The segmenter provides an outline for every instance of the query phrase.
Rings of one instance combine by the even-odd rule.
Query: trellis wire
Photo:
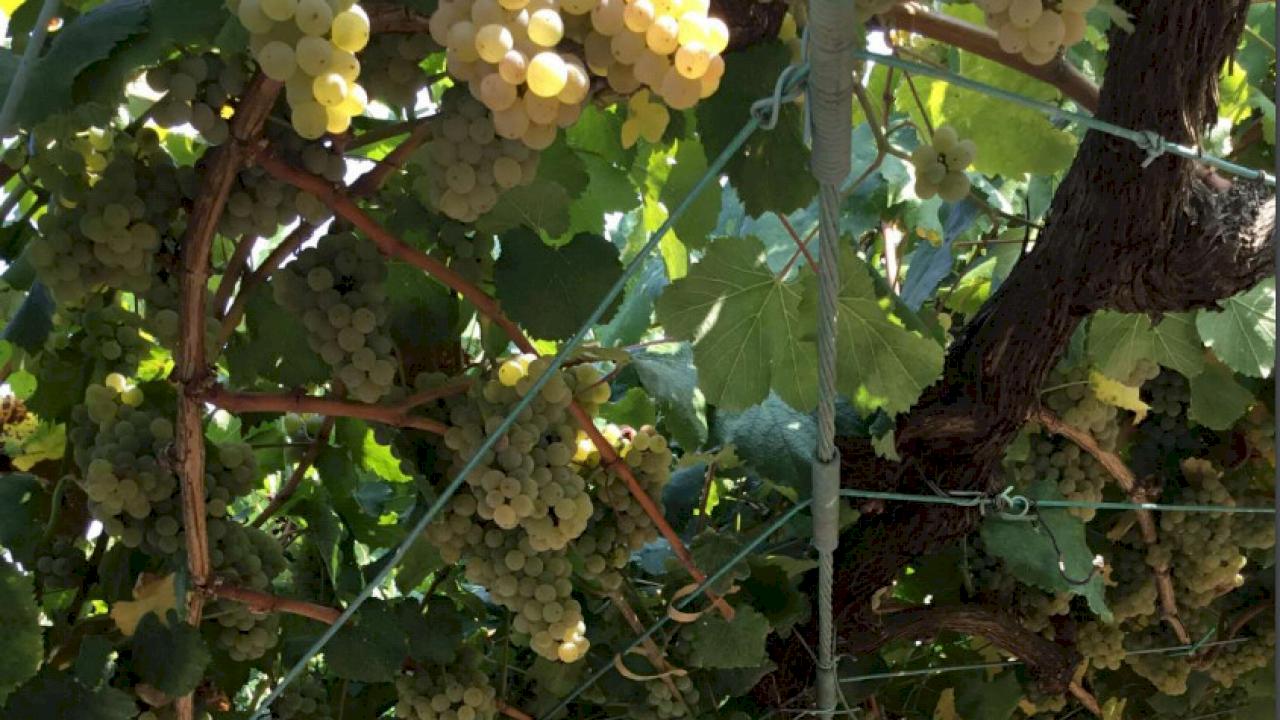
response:
[[[997,496],[981,496],[965,497],[887,492],[853,489],[843,489],[840,495],[856,498],[949,505],[960,507],[993,508],[1001,497],[1012,500],[1014,505],[1030,510],[1035,507],[1054,509],[1076,508],[1102,510],[1144,510],[1164,512],[1189,512],[1255,514],[1276,514],[1276,507],[1251,507],[1149,503],[1099,502],[1049,499],[1029,500],[1021,496],[1008,496],[1007,492]]]
[[[1118,126],[1085,113],[1071,111],[994,86],[967,78],[950,71],[888,55],[859,49],[854,51],[857,58],[927,76],[1038,111],[1052,119],[1059,118],[1069,119],[1084,127],[1130,141],[1146,152],[1148,157],[1143,163],[1144,168],[1164,153],[1172,154],[1204,164],[1245,179],[1259,181],[1270,187],[1275,187],[1275,177],[1265,171],[1249,168],[1194,148],[1169,141],[1154,131],[1135,130]]]
[[[256,709],[253,719],[264,720],[271,705],[306,668],[308,664],[352,617],[358,609],[383,583],[408,552],[410,548],[470,474],[479,466],[481,459],[505,434],[606,311],[624,288],[629,278],[638,271],[669,230],[707,186],[717,180],[720,172],[728,161],[758,128],[776,125],[779,106],[790,98],[807,76],[807,65],[789,67],[778,77],[773,96],[753,104],[748,121],[710,165],[706,171],[644,245],[573,336],[563,344],[546,369],[476,451],[378,571],[337,618],[296,662]],[[699,588],[704,589],[715,577],[710,577]]]

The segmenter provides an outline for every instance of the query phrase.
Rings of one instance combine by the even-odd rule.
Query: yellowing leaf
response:
[[[62,459],[66,445],[66,431],[64,424],[51,424],[41,423],[32,435],[22,442],[21,452],[14,457],[12,461],[13,466],[20,470],[25,471],[29,470],[38,463],[45,460],[57,460]]]
[[[111,610],[110,615],[125,636],[132,636],[143,616],[153,611],[162,620],[167,617],[168,611],[176,608],[175,574],[170,574],[163,577],[153,577],[143,576],[134,590],[134,601],[118,601]]]
[[[1102,720],[1122,720],[1125,707],[1127,703],[1127,698],[1110,697],[1104,704],[1102,710]]]
[[[1139,388],[1126,385],[1110,378],[1097,371],[1092,371],[1090,375],[1090,385],[1098,399],[1106,403],[1119,408],[1135,412],[1135,422],[1141,422],[1146,416],[1149,406],[1140,399]]]
[[[955,703],[955,692],[954,688],[947,688],[941,692],[933,713],[933,720],[963,720],[956,710]]]

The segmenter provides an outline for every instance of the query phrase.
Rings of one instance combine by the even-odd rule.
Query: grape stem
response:
[[[259,73],[252,80],[237,109],[231,128],[232,140],[212,151],[184,233],[180,262],[179,309],[181,332],[172,376],[179,388],[175,429],[174,458],[181,484],[183,526],[185,530],[188,566],[192,583],[199,588],[209,580],[211,567],[207,532],[204,482],[205,468],[202,394],[210,379],[205,344],[206,283],[209,274],[212,240],[235,178],[246,159],[252,155],[251,146],[260,135],[267,116],[282,86]],[[188,623],[199,625],[204,599],[203,593],[191,593],[187,610]],[[194,701],[189,692],[175,702],[178,720],[194,720]]]
[[[232,412],[279,412],[310,413],[329,416],[358,418],[393,426],[413,428],[442,436],[448,428],[447,424],[428,418],[408,415],[409,408],[399,405],[375,405],[332,398],[283,393],[259,393],[232,391],[219,386],[208,390],[203,397],[204,401]]]
[[[1050,432],[1067,438],[1096,459],[1134,503],[1144,503],[1152,500],[1138,483],[1133,473],[1116,454],[1102,449],[1090,434],[1067,423],[1046,408],[1040,408],[1033,413],[1032,420],[1040,424]],[[1191,639],[1178,616],[1176,596],[1168,567],[1153,569],[1164,620],[1168,623],[1180,642],[1190,645]],[[1139,509],[1134,512],[1144,543],[1153,547],[1159,540],[1154,516],[1150,510]]]
[[[417,121],[408,137],[383,159],[376,162],[375,166],[355,181],[348,191],[351,197],[364,198],[376,193],[390,176],[402,168],[413,154],[430,137],[430,125],[423,121]]]
[[[214,296],[213,305],[215,312],[221,314],[226,306],[239,278],[249,271],[249,259],[257,240],[256,234],[246,232],[240,239],[228,260]]]
[[[635,633],[644,637],[641,644],[644,653],[659,674],[661,680],[676,699],[693,715],[691,709],[672,678],[673,667],[657,644],[653,641],[652,637],[645,636],[646,626],[641,621],[637,613],[620,590],[611,591],[607,596]]]
[[[308,469],[313,466],[321,451],[328,441],[329,436],[336,422],[336,416],[331,415],[325,417],[317,433],[316,438],[312,441],[286,482],[272,498],[267,505],[250,524],[253,527],[259,527],[287,503],[300,485],[305,476]]]
[[[340,217],[349,222],[373,242],[384,255],[407,263],[422,270],[459,294],[500,328],[522,352],[538,355],[536,348],[520,329],[501,309],[496,299],[436,259],[404,243],[361,209],[350,195],[322,178],[291,165],[264,148],[256,157],[259,166],[274,177],[318,197]],[[684,543],[637,480],[629,467],[621,461],[614,448],[595,426],[592,418],[576,401],[568,406],[581,428],[598,450],[603,465],[611,467],[624,481],[633,496],[671,545],[674,553],[696,582],[704,581],[706,576],[697,566]],[[734,616],[734,609],[716,594],[706,591],[708,596],[724,618],[731,620]]]
[[[251,273],[240,282],[240,290],[222,318],[217,341],[218,348],[224,348],[246,311],[252,290],[266,281],[272,273],[276,270],[314,233],[316,226],[303,222],[270,253],[259,268]]]

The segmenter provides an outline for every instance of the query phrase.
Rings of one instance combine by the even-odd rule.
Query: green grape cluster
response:
[[[1102,501],[1103,489],[1110,477],[1106,469],[1090,455],[1072,442],[1042,434],[1031,437],[1031,455],[1027,461],[1015,464],[1011,468],[1011,475],[1017,486],[1026,487],[1038,479],[1047,479],[1057,483],[1059,489],[1067,499],[1091,502]],[[1089,508],[1068,508],[1069,513],[1087,522],[1095,516],[1096,510]]]
[[[132,374],[149,351],[151,346],[141,333],[143,319],[107,296],[99,294],[88,297],[78,319],[85,333],[79,343],[80,351],[88,358],[100,358],[109,369],[128,375]]]
[[[1217,647],[1211,661],[1204,670],[1214,681],[1227,688],[1233,687],[1237,679],[1253,671],[1267,666],[1275,657],[1276,641],[1274,628],[1259,635],[1251,637],[1240,643],[1225,645]]]
[[[230,127],[225,110],[244,91],[249,77],[244,58],[237,55],[221,55],[209,52],[175,59],[153,68],[146,73],[147,86],[163,96],[153,107],[150,117],[160,126],[170,128],[189,123],[210,146],[223,145],[230,137]]]
[[[62,208],[71,208],[81,203],[90,185],[97,181],[111,158],[116,141],[116,132],[109,124],[110,118],[97,118],[56,116],[36,127],[25,141],[17,143],[5,154],[5,164],[16,172],[25,168]]]
[[[1070,614],[1072,594],[1064,592],[1050,594],[1026,585],[1019,585],[1014,599],[1021,625],[1029,630],[1049,637],[1053,637],[1052,618]]]
[[[498,136],[492,119],[480,103],[459,90],[446,94],[441,114],[431,120],[432,139],[416,152],[410,163],[421,169],[413,183],[414,192],[430,206],[447,216],[461,222],[472,222],[495,206],[501,192],[530,183],[537,177],[538,153],[520,142]]]
[[[976,153],[976,147],[971,139],[961,140],[953,127],[946,126],[935,129],[931,143],[922,143],[912,152],[911,159],[915,169],[915,192],[920,199],[929,199],[936,195],[949,202],[957,202],[967,196],[970,188],[970,180],[964,171],[972,163]]]
[[[1230,513],[1178,512],[1160,513],[1160,543],[1168,548],[1179,603],[1189,608],[1204,608],[1219,596],[1241,585],[1243,581],[1242,571],[1247,561],[1233,535],[1236,516]],[[1218,506],[1235,506],[1235,501],[1221,479],[1221,474],[1209,461],[1192,458],[1182,462],[1183,474],[1189,485],[1178,499],[1180,503]]]
[[[1151,407],[1147,419],[1138,426],[1138,435],[1129,450],[1131,463],[1136,473],[1154,475],[1170,479],[1177,476],[1181,460],[1198,453],[1204,448],[1200,438],[1190,425],[1187,415],[1190,399],[1189,382],[1181,374],[1171,371],[1163,371],[1142,386],[1142,398]]]
[[[597,490],[597,496],[612,512],[619,540],[631,551],[637,550],[657,538],[658,532],[652,520],[632,494],[624,479],[614,467],[599,467],[589,479]],[[665,438],[651,426],[645,426],[622,436],[616,446],[618,453],[646,494],[657,501],[671,476],[672,453]],[[590,463],[597,463],[594,446],[590,446]],[[596,394],[596,399],[608,399],[602,392]],[[608,385],[602,384],[595,387],[607,390]]]
[[[1147,680],[1158,690],[1166,695],[1177,696],[1184,694],[1187,689],[1187,682],[1193,669],[1192,665],[1186,656],[1158,653],[1135,654],[1131,652],[1124,657],[1124,664],[1131,668],[1135,673]],[[1127,634],[1131,650],[1138,650],[1167,647],[1167,640],[1162,633],[1152,628],[1145,631]]]
[[[394,384],[398,369],[393,353],[394,346],[385,326],[388,310],[385,282],[387,274],[386,264],[374,246],[350,232],[326,235],[314,247],[301,251],[294,261],[278,272],[272,282],[275,301],[295,317],[299,317],[307,330],[308,343],[335,372],[350,396],[361,402],[372,403],[387,395]]]
[[[176,167],[170,157],[160,148],[157,135],[149,129],[142,129],[136,140],[119,134],[111,150],[115,154],[94,181],[74,196],[64,195],[37,222],[39,237],[29,244],[26,253],[39,276],[60,303],[74,304],[104,285],[136,293],[146,291],[152,279],[152,261],[165,237],[172,237],[181,226],[183,204],[195,194],[195,177],[193,169]]]
[[[1146,562],[1144,552],[1127,544],[1116,544],[1108,558],[1111,586],[1107,591],[1107,602],[1117,623],[1155,615],[1158,593],[1154,577]]]
[[[491,278],[495,262],[493,254],[495,247],[494,237],[490,234],[474,230],[458,222],[445,221],[439,230],[437,243],[440,249],[449,260],[450,267],[472,282],[479,282]]]
[[[332,217],[332,211],[315,195],[278,180],[258,167],[248,167],[238,174],[219,222],[219,232],[228,237],[250,236],[271,237],[281,228],[300,220],[312,225],[320,225]],[[319,142],[303,143],[293,136],[281,133],[268,133],[284,158],[333,183],[343,182],[347,166],[340,152]]]
[[[363,114],[368,100],[365,90],[356,82],[362,70],[356,55],[367,45],[370,35],[369,19],[363,9],[352,0],[227,0],[227,4],[250,34],[250,49],[262,72],[271,79],[285,84],[286,98],[291,110],[291,125],[300,137],[315,140],[327,133],[344,133],[350,126],[352,117]]]
[[[287,561],[280,546],[271,536],[256,528],[246,527],[236,522],[215,517],[208,522],[210,558],[216,577],[235,585],[261,591],[269,591],[273,579],[286,569]],[[258,659],[274,646],[279,640],[279,616],[274,614],[257,615],[244,605],[233,602],[221,602],[214,614],[218,624],[217,643],[226,649],[233,660],[240,661]]]
[[[647,708],[641,709],[632,716],[640,720],[668,720],[678,718],[691,717],[697,705],[700,695],[691,678],[686,675],[681,675],[672,679],[676,692],[661,680],[645,681]]]
[[[1075,648],[1097,669],[1119,670],[1126,655],[1123,645],[1125,633],[1118,624],[1109,624],[1094,620],[1082,624],[1077,628]]]
[[[179,276],[158,261],[157,268],[149,288],[141,296],[144,308],[143,328],[162,346],[176,353],[181,333],[181,319],[179,313]],[[211,293],[206,295],[205,332],[206,359],[212,364],[219,353],[218,336],[220,323]],[[173,256],[166,256],[171,268],[178,261]]]
[[[407,34],[383,34],[374,36],[361,55],[361,62],[365,68],[365,85],[370,97],[379,99],[391,107],[411,110],[415,108],[425,79],[421,64],[431,53],[439,49],[429,35],[424,33]]]
[[[451,668],[450,670],[437,672],[423,671],[405,673],[396,679],[397,703],[395,709],[395,717],[403,720],[493,720],[497,715],[496,691],[485,674],[473,669]]]
[[[977,0],[977,5],[984,11],[987,24],[996,32],[1001,49],[1010,54],[1019,54],[1028,62],[1035,65],[1044,65],[1055,59],[1063,47],[1070,47],[1084,39],[1087,26],[1085,14],[1097,4],[1097,0]]]
[[[271,707],[273,720],[330,720],[334,715],[324,683],[318,676],[306,675],[288,686]]]
[[[584,577],[599,584],[605,591],[613,591],[621,587],[623,580],[620,570],[626,567],[630,560],[632,549],[610,516],[611,512],[601,503],[595,509],[585,531],[573,544],[573,553],[581,558]]]
[[[78,586],[89,571],[89,563],[79,538],[62,535],[56,535],[47,543],[42,543],[37,551],[34,566],[40,586],[46,591],[62,590]]]

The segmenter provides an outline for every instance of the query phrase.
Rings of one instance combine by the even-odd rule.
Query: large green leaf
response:
[[[698,620],[685,627],[682,634],[688,645],[689,660],[690,666],[705,668],[745,668],[760,665],[767,659],[765,652],[765,641],[770,631],[767,618],[750,606],[738,606],[733,621],[725,620],[718,612],[705,612]]]
[[[891,415],[908,410],[925,388],[936,380],[942,369],[943,349],[937,342],[905,329],[891,318],[880,305],[865,265],[850,247],[844,247],[840,259],[840,289],[837,301],[837,387],[841,394],[853,400],[862,412],[882,409]],[[812,327],[817,314],[819,287],[816,275],[809,273],[803,279],[804,295],[799,310],[801,317],[806,319],[807,336],[805,361],[816,374],[816,344],[812,339]],[[779,394],[793,406],[805,410],[812,408],[817,401],[785,394],[793,385],[781,386]]]
[[[692,342],[700,385],[708,402],[724,409],[741,410],[763,401],[771,389],[813,405],[817,369],[804,355],[799,309],[800,295],[796,287],[777,280],[765,262],[765,250],[757,238],[718,238],[688,276],[667,287],[657,305],[658,319],[672,336]]]
[[[327,380],[330,376],[330,370],[308,344],[306,328],[299,320],[281,309],[273,300],[268,286],[264,285],[251,290],[245,316],[247,332],[236,335],[228,350],[228,363],[233,382],[250,385],[260,376],[288,386],[302,386]]]
[[[1155,327],[1145,315],[1104,311],[1095,315],[1090,321],[1086,344],[1088,354],[1101,372],[1115,379],[1124,380],[1132,374],[1139,362],[1145,360],[1157,362],[1188,377],[1193,377],[1201,372],[1204,366],[1203,348],[1190,313],[1170,314]]]
[[[1237,382],[1230,369],[1217,362],[1206,364],[1205,371],[1190,380],[1190,405],[1187,416],[1192,420],[1211,429],[1221,431],[1230,428],[1248,409],[1255,401],[1254,395]]]
[[[31,577],[24,575],[7,562],[0,561],[0,702],[4,699],[14,688],[33,677],[40,667],[43,657],[43,646],[40,622],[40,612],[34,597],[34,588]]]
[[[184,44],[214,37],[231,16],[224,0],[151,0],[151,31],[162,36],[170,42]]]
[[[694,138],[687,138],[679,141],[672,159],[674,163],[659,196],[669,212],[674,212],[677,207],[693,190],[697,182],[705,175],[708,163],[702,144]],[[716,225],[721,203],[721,187],[713,178],[674,224],[674,232],[686,246],[695,249],[704,247]]]
[[[987,551],[1004,561],[1005,567],[1020,581],[1052,593],[1067,592],[1085,597],[1092,611],[1109,622],[1112,615],[1106,605],[1103,578],[1092,569],[1094,556],[1085,539],[1084,522],[1062,509],[1035,508],[1038,521],[1011,520],[992,515],[982,526],[981,535]],[[1062,496],[1053,480],[1038,479],[1026,493],[1033,500],[1061,500]],[[1088,581],[1078,585],[1087,576]]]
[[[397,673],[407,652],[408,642],[397,613],[382,601],[370,600],[364,604],[352,620],[336,633],[325,649],[325,656],[329,669],[334,675],[343,679],[374,683],[386,681]]]
[[[1274,278],[1268,278],[1250,290],[1220,302],[1221,311],[1200,310],[1196,319],[1196,326],[1206,345],[1212,348],[1215,354],[1233,370],[1249,377],[1269,377],[1274,366],[1275,356],[1276,300]]]
[[[799,495],[808,496],[811,486],[809,469],[816,441],[816,426],[811,416],[799,412],[772,393],[765,401],[740,413],[719,413],[715,428],[716,440],[722,444],[733,444],[739,456],[762,477],[779,485],[793,488]]]
[[[529,230],[515,229],[502,237],[502,252],[495,266],[494,279],[498,297],[506,313],[536,337],[554,340],[568,339],[589,319],[590,315],[621,275],[622,269],[616,248],[601,236],[581,232],[567,244],[559,247],[550,247]],[[607,323],[621,300],[620,296],[615,298],[601,321]]]
[[[144,616],[138,625],[132,640],[132,655],[131,668],[145,682],[171,696],[180,696],[192,691],[199,684],[210,661],[210,656],[198,629],[182,621],[172,610],[166,623],[152,613]]]
[[[548,239],[554,239],[564,234],[569,228],[570,197],[564,188],[552,181],[540,177],[528,185],[515,187],[503,193],[494,208],[475,223],[477,230],[490,233],[499,233],[522,226],[543,233]]]
[[[25,684],[11,697],[0,715],[1,720],[31,720],[38,718],[53,720],[133,720],[137,712],[134,700],[131,696],[115,688],[108,686],[93,690],[84,686],[71,673],[46,671]]]
[[[634,354],[631,365],[644,388],[655,400],[666,427],[676,441],[688,451],[701,446],[706,439],[708,430],[705,414],[705,401],[697,385],[697,374],[689,344],[684,343],[652,346]]]
[[[10,549],[33,546],[43,531],[43,516],[48,510],[47,496],[41,489],[39,478],[25,473],[8,473],[0,475],[0,545]]]

